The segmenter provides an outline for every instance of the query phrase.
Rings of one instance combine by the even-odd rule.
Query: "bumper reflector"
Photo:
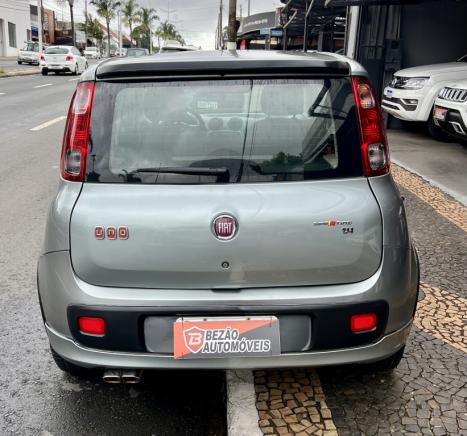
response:
[[[79,329],[81,333],[89,335],[100,336],[105,336],[105,321],[103,318],[91,317],[80,317],[78,321],[79,325]]]
[[[360,314],[351,316],[350,325],[351,331],[355,333],[362,332],[370,331],[376,328],[377,324],[377,317],[375,313],[368,313],[364,314]]]

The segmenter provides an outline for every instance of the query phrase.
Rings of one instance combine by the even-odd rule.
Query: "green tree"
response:
[[[130,32],[130,45],[133,46],[133,23],[138,21],[138,10],[139,6],[135,0],[129,0],[125,2],[122,10],[123,16],[123,20],[126,25],[128,25]]]
[[[121,5],[120,1],[116,0],[91,0],[91,4],[92,4],[96,7],[97,13],[100,16],[104,19],[106,23],[107,35],[107,56],[110,57],[110,22],[114,19],[116,14],[116,9]]]
[[[153,8],[146,8],[142,7],[139,11],[137,15],[136,21],[139,25],[135,29],[135,33],[139,38],[145,42],[146,48],[148,48],[150,53],[152,52],[152,43],[151,39],[152,33],[152,26],[155,21],[160,20]]]
[[[99,42],[97,44],[100,48],[104,35],[102,28],[98,19],[93,17],[90,13],[86,14],[84,11],[85,20],[85,24],[81,24],[81,30],[86,33],[87,37],[94,38]]]
[[[155,33],[158,39],[159,48],[161,45],[161,40],[164,41],[172,40],[180,42],[184,46],[185,42],[183,38],[176,28],[174,24],[173,24],[168,21],[164,21],[158,28]]]

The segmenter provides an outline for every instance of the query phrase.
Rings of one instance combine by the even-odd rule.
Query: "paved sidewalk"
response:
[[[467,146],[456,143],[445,143],[436,141],[423,132],[419,132],[404,130],[388,130],[388,137],[392,159],[394,163],[401,165],[408,170],[412,172],[420,175],[434,185],[453,196],[453,197],[467,206]]]
[[[393,174],[404,198],[411,233],[420,255],[422,285],[420,299],[413,327],[402,362],[393,373],[368,372],[364,367],[352,366],[313,369],[307,368],[261,371],[255,371],[256,406],[258,411],[258,425],[264,435],[291,435],[304,436],[312,434],[327,436],[344,435],[401,435],[405,434],[448,435],[467,435],[467,295],[467,208],[414,174],[394,165]]]

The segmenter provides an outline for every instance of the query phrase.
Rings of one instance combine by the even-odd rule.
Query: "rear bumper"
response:
[[[411,247],[384,247],[383,259],[380,267],[374,275],[361,282],[343,285],[278,288],[243,289],[235,292],[230,291],[123,288],[100,287],[83,282],[73,272],[69,252],[64,251],[45,254],[39,259],[38,278],[39,290],[47,332],[52,348],[64,358],[82,366],[99,366],[137,368],[251,368],[310,365],[314,366],[376,361],[392,354],[404,345],[413,317],[418,287],[418,266],[415,253]],[[175,360],[170,353],[153,353],[147,352],[141,326],[146,316],[199,314],[214,316],[253,314],[299,315],[308,313],[312,321],[311,346],[300,348],[301,352],[282,350],[282,356],[254,358],[246,358]],[[126,331],[128,325],[139,338],[132,342],[140,347],[130,348],[131,336],[125,347],[120,340],[109,344],[99,343],[99,338],[84,339],[73,329],[78,316],[105,315],[106,311],[123,313],[123,321],[118,320],[114,325],[118,331]],[[344,326],[348,327],[349,313],[363,313],[367,311],[377,311],[382,307],[380,329],[356,341],[349,340],[348,332],[339,338],[339,332],[344,332]],[[131,317],[136,314],[137,319],[131,322]],[[121,338],[128,337],[126,332]]]
[[[315,367],[356,363],[368,363],[380,360],[393,354],[405,345],[411,326],[411,321],[400,329],[383,337],[377,342],[369,345],[328,351],[317,351],[306,353],[289,353],[273,357],[223,358],[209,359],[175,360],[171,356],[148,353],[134,353],[116,352],[86,348],[80,345],[71,339],[59,333],[46,324],[46,329],[51,346],[57,353],[69,361],[87,367],[103,367],[147,369],[220,369],[263,368],[305,366],[311,366]]]

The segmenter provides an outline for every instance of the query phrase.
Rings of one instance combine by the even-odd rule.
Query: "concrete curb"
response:
[[[227,420],[228,436],[262,436],[263,434],[259,427],[258,421],[259,419],[256,407],[256,399],[254,387],[254,381],[253,372],[249,370],[228,370],[226,373],[227,395]]]
[[[23,76],[39,74],[40,72],[40,70],[38,69],[36,70],[17,70],[9,72],[8,71],[4,72],[6,73],[0,74],[0,78],[6,78],[19,76]]]
[[[452,197],[463,205],[467,206],[466,196],[463,196],[459,193],[450,189],[444,185],[422,174],[416,170],[412,167],[402,162],[397,159],[391,158],[391,160],[393,163],[418,176],[433,186],[439,189]]]

